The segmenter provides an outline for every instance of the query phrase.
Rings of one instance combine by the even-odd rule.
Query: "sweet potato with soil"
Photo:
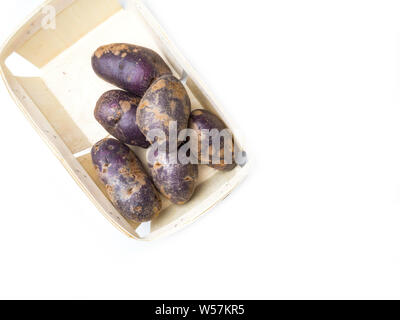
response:
[[[161,57],[154,51],[150,49],[134,45],[122,43],[117,43],[99,47],[94,53],[92,57],[92,65],[93,69],[98,76],[104,80],[116,86],[140,97],[142,97],[153,81],[157,78],[165,74],[171,74],[171,70]]]
[[[208,130],[210,131],[214,129],[221,133],[223,130],[228,129],[222,120],[214,114],[207,110],[197,109],[191,113],[188,127],[196,131],[198,138],[198,159],[201,163],[205,163],[212,168],[223,171],[229,171],[235,168],[236,164],[234,158],[234,146],[233,137],[232,137],[226,141],[221,134],[220,140],[220,150],[214,150],[213,146],[213,142],[211,137],[202,133],[202,130]],[[231,154],[231,161],[225,161],[225,145]],[[219,163],[213,163],[213,155],[216,154],[215,158],[219,159]],[[204,147],[208,148],[208,157],[204,151]]]
[[[140,98],[137,97],[127,92],[119,90],[111,90],[103,94],[98,101],[94,113],[96,119],[110,134],[122,142],[127,144],[146,148],[150,145],[136,124],[136,113]]]
[[[145,171],[140,161],[136,156],[126,145],[115,139],[104,139],[94,145],[91,152],[92,160],[94,166],[99,177],[106,187],[109,196],[113,204],[125,218],[138,222],[144,222],[149,221],[158,215],[161,209],[161,200],[150,178]]]
[[[171,75],[164,75],[154,81],[143,97],[137,110],[137,125],[150,143],[156,142],[151,135],[152,130],[158,130],[165,135],[165,141],[168,141],[170,136],[170,124],[175,121],[178,135],[181,130],[187,129],[191,108],[191,101],[184,87],[178,79]],[[163,141],[156,141],[160,143]]]

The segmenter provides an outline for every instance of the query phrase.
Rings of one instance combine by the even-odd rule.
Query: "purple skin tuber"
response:
[[[108,82],[137,96],[142,97],[154,80],[159,77],[166,74],[171,74],[170,68],[156,52],[150,49],[134,45],[121,43],[117,43],[99,47],[94,53],[92,57],[92,68],[99,77]]]
[[[156,152],[155,156],[150,163],[150,160],[148,163],[153,180],[158,190],[168,199],[175,204],[182,205],[189,201],[193,195],[198,177],[198,165],[189,163],[185,164],[179,163],[179,159],[176,164],[169,161],[168,153],[164,152]]]
[[[212,163],[212,154],[219,151],[213,150],[212,145],[212,139],[206,135],[202,135],[202,130],[209,130],[216,129],[220,132],[227,128],[223,121],[214,114],[207,110],[197,109],[192,112],[190,118],[189,127],[197,132],[198,140],[198,152],[199,150],[198,160],[202,163],[207,163],[207,165],[215,169],[222,171],[228,171],[233,170],[236,166],[234,158],[233,137],[231,141],[226,141],[221,136],[220,143],[220,147],[219,154],[220,164]],[[226,163],[224,159],[224,146],[228,143],[229,148],[232,152],[232,163]],[[209,156],[207,159],[201,151],[203,146],[209,146]]]
[[[162,208],[161,200],[150,178],[145,171],[140,161],[132,151],[125,145],[119,141],[114,139],[104,139],[95,144],[91,150],[92,161],[98,175],[106,187],[107,192],[113,204],[125,218],[139,223],[149,221],[156,217]]]
[[[148,148],[150,144],[139,129],[136,123],[136,115],[137,107],[140,101],[140,98],[121,90],[112,90],[103,94],[98,101],[95,108],[94,115],[97,121],[113,136],[122,142],[131,145],[138,146],[144,148]]]
[[[178,135],[181,130],[187,129],[191,108],[191,101],[184,87],[178,79],[171,75],[164,75],[154,81],[143,97],[137,110],[137,125],[150,143],[155,143],[154,139],[150,135],[151,130],[160,130],[165,136],[165,141],[169,140],[170,133],[169,131],[171,122],[176,121],[176,127]],[[157,142],[162,143],[159,138]]]

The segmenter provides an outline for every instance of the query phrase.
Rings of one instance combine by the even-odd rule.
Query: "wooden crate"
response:
[[[149,223],[139,225],[128,221],[122,217],[109,200],[102,185],[96,175],[90,157],[90,148],[97,141],[109,135],[95,120],[93,114],[95,104],[100,95],[113,87],[96,76],[92,70],[90,60],[95,49],[101,45],[118,42],[131,43],[151,48],[159,53],[171,67],[175,74],[184,83],[192,101],[193,108],[206,108],[218,114],[228,125],[233,132],[237,143],[242,148],[240,137],[231,123],[196,73],[170,40],[152,15],[141,1],[131,0],[122,1],[122,6],[118,0],[53,0],[47,2],[37,9],[15,34],[9,39],[0,52],[0,62],[1,74],[12,97],[25,115],[75,180],[106,218],[121,231],[132,238],[143,240],[151,240],[176,231],[192,222],[229,194],[247,175],[249,168],[248,163],[229,172],[219,172],[206,166],[200,166],[200,179],[194,196],[191,201],[182,206],[176,206],[163,198],[163,209],[159,217]],[[16,75],[13,69],[8,62],[8,58],[16,56],[33,65],[36,69],[33,75]],[[46,27],[46,16],[54,8],[56,13],[55,29]],[[139,148],[133,148],[140,158],[144,161],[144,151]]]

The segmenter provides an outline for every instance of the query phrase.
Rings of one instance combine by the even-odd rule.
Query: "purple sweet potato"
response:
[[[104,139],[95,144],[91,150],[92,161],[97,173],[102,181],[105,185],[109,196],[114,205],[125,218],[138,222],[144,222],[149,221],[158,215],[161,209],[161,200],[150,178],[145,171],[140,161],[136,156],[126,145],[115,139]]]
[[[117,43],[99,47],[92,56],[92,65],[93,69],[98,76],[104,80],[116,86],[140,97],[142,97],[153,81],[157,78],[165,74],[171,74],[170,68],[156,52],[150,49],[134,45],[121,43]]]
[[[175,122],[178,135],[181,130],[187,129],[191,108],[191,101],[184,87],[178,79],[171,75],[165,75],[155,80],[143,97],[137,110],[137,125],[150,143],[154,143],[156,139],[151,135],[156,131],[163,133],[166,137],[158,137],[157,142],[168,141],[170,136],[170,124]]]
[[[198,138],[198,160],[203,163],[215,169],[223,171],[229,171],[235,168],[236,164],[234,158],[234,144],[232,135],[227,141],[222,134],[219,138],[219,142],[220,146],[219,150],[214,146],[213,148],[213,139],[208,135],[201,131],[204,130],[208,130],[211,134],[213,130],[222,133],[227,127],[221,119],[214,114],[207,110],[197,109],[192,112],[189,121],[189,128],[190,128],[196,131]],[[226,159],[224,158],[225,151],[225,147],[232,155]],[[218,159],[219,163],[215,163],[214,159]]]
[[[182,205],[189,201],[193,195],[198,177],[198,165],[189,163],[187,164],[181,164],[178,159],[178,157],[171,154],[171,157],[165,152],[156,151],[154,156],[151,160],[148,153],[148,163],[153,180],[158,190],[174,204]],[[175,158],[175,162],[171,161],[173,156]]]
[[[140,98],[121,90],[111,90],[103,94],[98,101],[95,108],[94,115],[97,121],[113,136],[124,143],[145,148],[149,147],[149,143],[136,124],[136,113]]]

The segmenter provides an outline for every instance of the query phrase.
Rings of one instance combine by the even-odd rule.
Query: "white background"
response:
[[[196,223],[175,235],[154,243],[143,243],[126,238],[103,218],[32,128],[11,99],[4,86],[0,84],[0,134],[2,138],[0,152],[0,298],[227,298],[400,298],[400,1],[322,0],[237,1],[233,0],[148,0],[149,5],[169,33],[215,93],[244,134],[253,166],[250,176],[232,195]],[[2,1],[0,9],[0,37],[3,42],[42,0]]]

